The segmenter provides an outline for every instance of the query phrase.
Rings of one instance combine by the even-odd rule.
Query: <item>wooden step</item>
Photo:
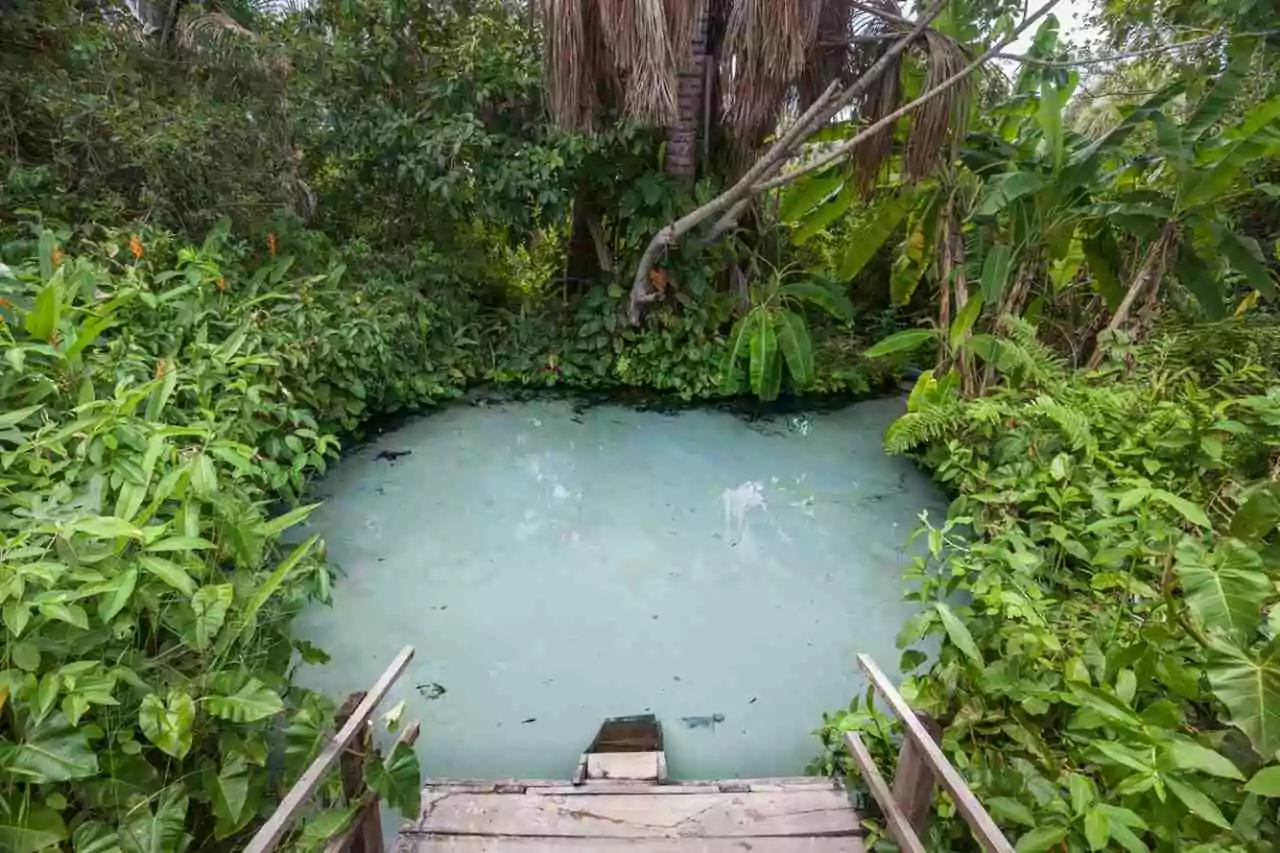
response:
[[[406,825],[397,838],[397,853],[541,853],[545,851],[613,850],[625,846],[639,853],[739,853],[862,852],[861,825],[845,791],[826,780],[807,778],[656,784],[607,780],[575,786],[563,782],[430,784],[423,791],[423,812],[419,820]]]

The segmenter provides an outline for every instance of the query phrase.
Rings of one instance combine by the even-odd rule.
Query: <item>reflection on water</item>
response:
[[[336,587],[334,608],[315,607],[301,618],[298,631],[333,655],[329,666],[304,668],[301,681],[336,696],[369,686],[402,644],[414,644],[418,655],[384,707],[404,698],[424,726],[419,748],[429,777],[566,778],[603,717],[651,712],[663,720],[670,772],[679,779],[800,774],[818,747],[812,733],[823,711],[842,706],[861,688],[853,654],[867,650],[889,670],[898,661],[893,638],[912,608],[901,600],[902,546],[921,509],[941,514],[940,496],[928,479],[904,460],[887,458],[880,449],[881,431],[902,408],[899,400],[879,400],[832,412],[748,424],[728,413],[694,410],[672,416],[604,406],[578,413],[562,400],[451,409],[405,426],[346,458],[318,490],[327,503],[312,521],[347,576]]]

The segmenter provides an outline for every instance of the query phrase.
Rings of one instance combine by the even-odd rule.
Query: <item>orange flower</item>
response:
[[[13,307],[12,303],[0,296],[0,308],[7,308],[12,309]]]
[[[217,280],[216,285],[218,292],[225,292],[227,289],[227,285],[224,277],[220,276]]]
[[[65,258],[65,254],[60,245],[55,243],[52,251],[51,258],[52,264],[54,268],[59,267]]]
[[[267,244],[270,255],[273,259],[276,257],[277,249],[277,235],[273,232],[269,232],[267,236]]]
[[[129,242],[129,248],[135,259],[140,259],[143,257],[144,251],[142,243],[138,234],[135,233],[131,235]]]

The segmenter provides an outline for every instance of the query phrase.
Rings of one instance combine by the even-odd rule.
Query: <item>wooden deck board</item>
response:
[[[718,839],[693,838],[675,839],[557,838],[515,838],[468,836],[434,836],[400,835],[393,853],[586,853],[590,851],[640,853],[864,853],[865,849],[861,838],[853,836],[828,837]]]
[[[406,825],[397,838],[397,853],[542,853],[546,851],[612,850],[624,846],[641,853],[862,853],[860,821],[845,792],[825,779],[799,778],[744,780],[658,785],[642,782],[598,781],[575,787],[562,782],[445,783],[428,785],[423,792],[423,811],[420,819]]]

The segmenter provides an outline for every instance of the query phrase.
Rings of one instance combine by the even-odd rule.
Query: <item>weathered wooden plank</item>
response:
[[[897,804],[887,784],[879,772],[872,757],[856,732],[846,732],[845,740],[866,784],[885,815],[889,833],[904,853],[926,853],[924,848],[909,821]]]
[[[1013,847],[929,734],[912,709],[869,655],[858,654],[857,659],[860,666],[868,676],[879,693],[883,696],[893,712],[903,723],[907,736],[911,738],[938,780],[951,793],[957,809],[968,824],[976,839],[987,853],[1014,853]]]
[[[862,839],[851,836],[839,837],[718,839],[690,838],[668,839],[548,838],[503,838],[468,836],[402,836],[394,849],[396,853],[587,853],[591,851],[638,853],[865,853]]]
[[[663,754],[659,752],[629,752],[627,753],[592,753],[587,756],[587,780],[599,780],[604,779],[654,781],[660,780],[658,757]]]
[[[371,748],[370,726],[366,720],[359,728],[358,733],[340,755],[339,767],[344,797],[348,804],[356,803],[365,793],[363,769],[367,755]],[[376,809],[361,808],[350,832],[344,834],[349,836],[346,846],[338,847],[339,851],[348,850],[352,853],[379,853],[383,850],[380,821],[367,819],[371,812],[376,812]],[[346,725],[366,696],[365,691],[358,691],[349,695],[337,712],[335,719],[336,726],[340,731]]]
[[[285,796],[279,806],[263,825],[244,849],[243,853],[268,853],[276,847],[330,769],[349,744],[353,741],[397,678],[401,675],[414,655],[414,648],[405,646],[371,688],[347,721]]]
[[[892,790],[894,799],[917,836],[926,835],[936,785],[936,781],[927,762],[912,738],[905,738],[901,746],[893,779]],[[940,739],[941,729],[938,723],[929,716],[917,712],[916,716],[936,744]]]
[[[432,796],[414,830],[439,834],[635,838],[658,837],[730,837],[835,835],[859,833],[858,818],[843,790],[809,791],[803,790],[781,793],[731,793],[638,796],[633,794],[570,795],[461,793]]]

